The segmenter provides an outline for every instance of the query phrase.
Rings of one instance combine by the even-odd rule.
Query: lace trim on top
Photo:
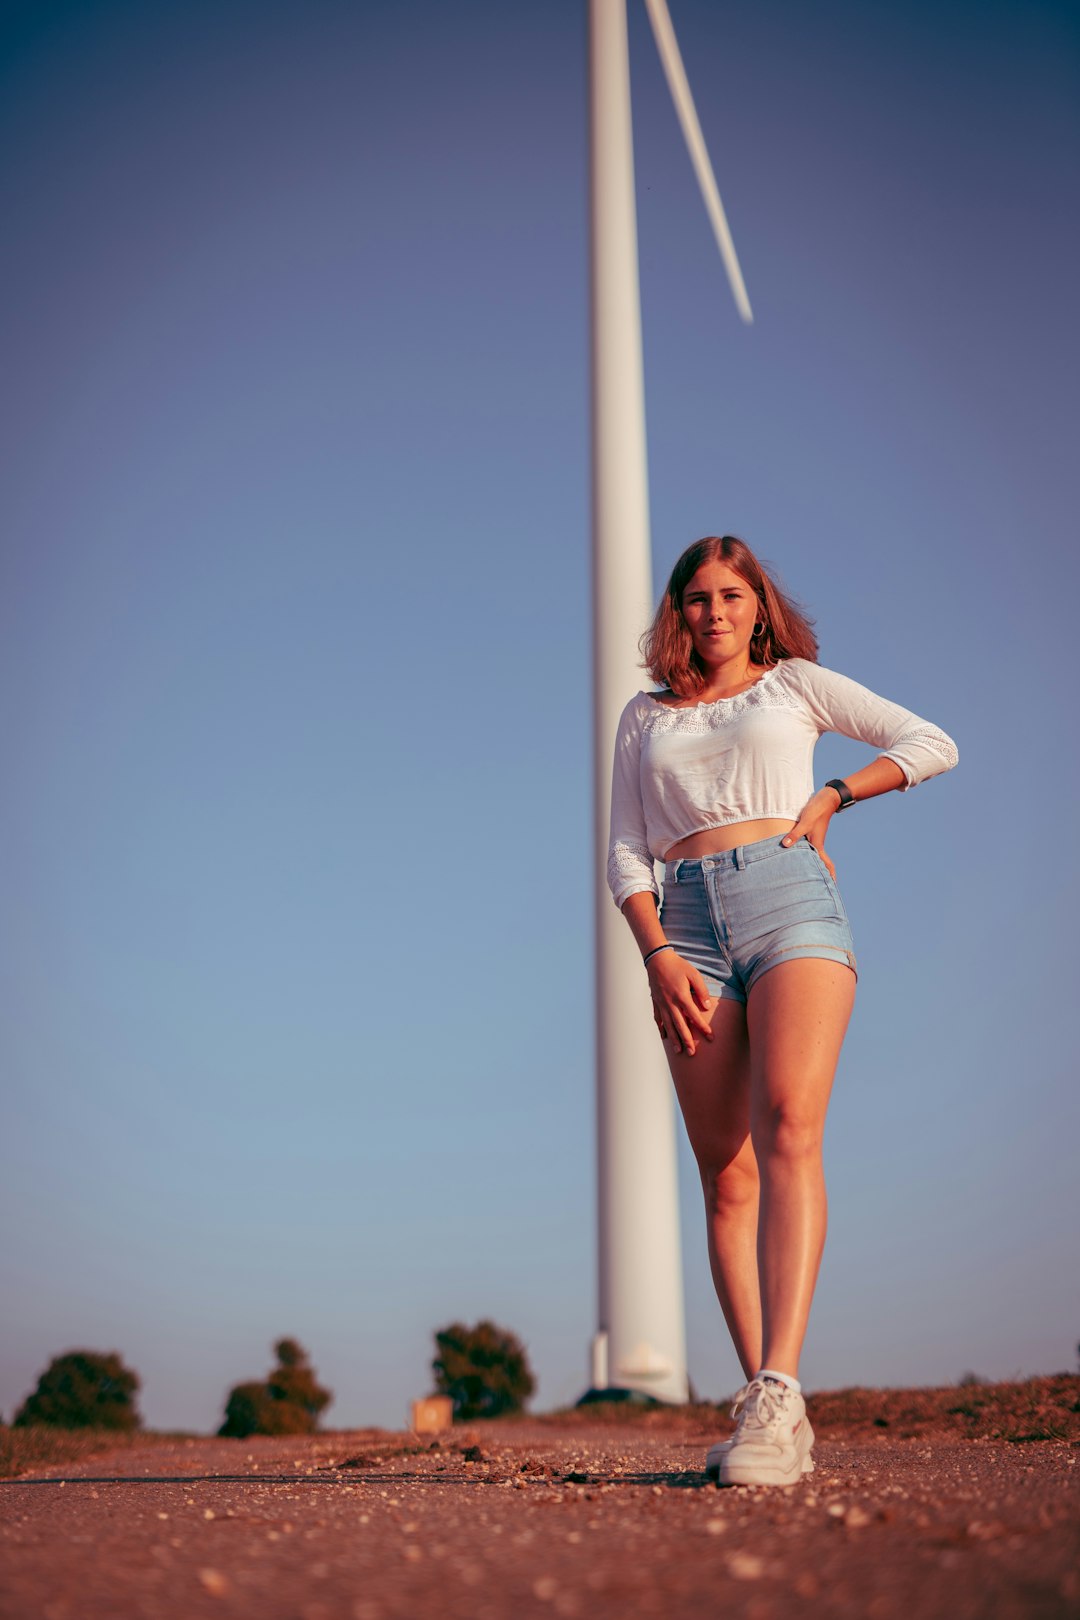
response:
[[[911,745],[923,747],[944,761],[946,769],[954,767],[958,762],[958,749],[952,739],[938,729],[928,724],[906,728],[892,744],[889,751],[894,752]]]
[[[783,665],[776,665],[743,693],[679,709],[663,703],[652,694],[645,694],[650,700],[650,707],[642,718],[642,734],[676,732],[691,734],[707,734],[718,730],[750,711],[766,707],[798,709],[802,706],[796,694],[775,678]]]
[[[632,889],[646,889],[659,896],[653,865],[653,857],[646,844],[630,840],[617,840],[610,848],[607,866],[607,880],[612,892],[622,894],[629,884]]]

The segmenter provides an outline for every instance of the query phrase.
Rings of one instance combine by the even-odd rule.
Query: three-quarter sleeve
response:
[[[607,880],[614,900],[619,909],[633,893],[648,892],[659,898],[653,858],[649,850],[640,778],[641,736],[640,699],[633,699],[623,710],[617,733],[613,762]]]
[[[820,731],[833,731],[879,748],[881,756],[893,760],[905,775],[900,792],[956,766],[959,752],[954,741],[940,728],[843,675],[802,659],[789,661],[789,674]]]

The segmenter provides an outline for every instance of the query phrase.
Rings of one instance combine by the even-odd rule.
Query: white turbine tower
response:
[[[630,933],[613,906],[605,881],[612,755],[619,714],[643,678],[636,661],[637,639],[651,617],[652,601],[636,221],[625,0],[589,0],[592,384],[594,691],[594,785],[596,877],[599,1324],[592,1344],[590,1397],[632,1391],[679,1403],[688,1398],[679,1232],[674,1116],[669,1081],[651,1015],[641,963]],[[662,62],[740,314],[749,323],[751,311],[665,1],[645,0]]]

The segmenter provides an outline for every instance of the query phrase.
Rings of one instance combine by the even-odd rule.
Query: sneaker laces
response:
[[[753,1429],[760,1430],[769,1435],[783,1419],[789,1416],[788,1406],[792,1392],[788,1386],[773,1383],[760,1379],[753,1379],[736,1394],[730,1416],[739,1418],[739,1430]]]

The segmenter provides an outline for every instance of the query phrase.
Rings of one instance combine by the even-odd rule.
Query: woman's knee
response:
[[[759,1194],[759,1176],[757,1162],[749,1136],[741,1150],[734,1155],[725,1159],[720,1154],[707,1162],[698,1162],[707,1212],[710,1216],[743,1208],[756,1202]]]
[[[755,1152],[758,1157],[794,1162],[813,1162],[821,1160],[824,1132],[824,1119],[795,1105],[781,1104],[755,1111],[751,1129]]]

